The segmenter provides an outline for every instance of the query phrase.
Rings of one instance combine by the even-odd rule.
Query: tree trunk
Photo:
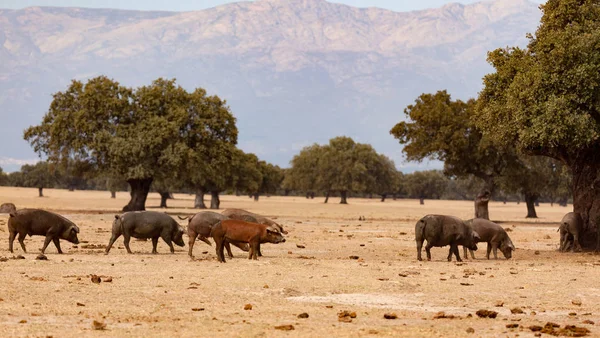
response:
[[[475,213],[474,217],[489,220],[489,212],[488,205],[491,195],[490,191],[488,190],[482,190],[477,196],[474,203],[475,207]]]
[[[167,208],[167,199],[171,198],[170,197],[170,193],[168,192],[158,192],[161,198],[160,207],[161,208]]]
[[[424,198],[422,197],[419,198],[420,204],[420,205],[424,205]]]
[[[315,192],[311,192],[310,197],[312,199],[316,198],[315,197]]]
[[[579,163],[574,163],[571,167],[573,178],[573,211],[580,214],[584,224],[579,233],[579,242],[584,250],[599,250],[597,239],[600,239],[597,235],[598,231],[597,227],[600,223],[600,174],[597,163],[600,163],[599,153],[596,152],[581,159],[579,159]]]
[[[341,198],[340,204],[348,204],[347,201],[347,191],[342,191],[340,192]]]
[[[306,194],[306,199],[309,199],[310,198],[310,194],[308,191]]]
[[[328,203],[329,195],[330,197],[330,193],[328,190],[326,193],[326,197],[324,202],[325,204]]]
[[[204,190],[200,189],[199,188],[196,192],[194,206],[194,208],[199,209],[205,209],[207,208],[204,202]]]
[[[524,194],[524,196],[527,208],[527,214],[526,218],[537,218],[537,216],[535,208],[536,201],[538,197],[537,195],[533,194]]]
[[[43,187],[38,187],[39,198],[40,197],[44,197],[43,194]]]
[[[373,198],[373,194],[371,193],[369,193],[368,198],[371,199]]]
[[[110,191],[111,195],[111,198],[114,199],[116,198],[116,191]]]
[[[385,200],[387,196],[387,194],[382,194],[381,197],[381,202],[385,202]]]
[[[131,211],[145,211],[145,204],[150,188],[153,178],[147,178],[145,179],[131,179],[127,181],[130,186],[131,190],[130,195],[131,197],[129,202],[123,209],[124,212]]]
[[[213,209],[219,209],[220,205],[219,192],[217,191],[212,191],[211,194],[211,204],[210,208]]]
[[[254,201],[259,201],[259,194],[257,193],[253,195],[254,199]]]
[[[568,204],[568,199],[569,198],[565,197],[560,199],[559,200],[558,202],[559,206],[566,207]]]
[[[392,197],[394,201],[397,200],[397,196],[395,193],[391,196],[394,196]]]

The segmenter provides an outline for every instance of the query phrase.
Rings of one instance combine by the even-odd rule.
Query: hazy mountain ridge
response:
[[[536,4],[523,0],[500,0],[469,5],[450,4],[438,9],[401,13],[375,8],[361,9],[319,0],[261,0],[225,5],[197,12],[149,12],[96,9],[33,7],[19,10],[0,10],[0,113],[6,122],[2,128],[0,155],[15,158],[32,158],[31,151],[22,138],[22,128],[39,121],[51,99],[50,94],[66,87],[72,78],[83,79],[104,73],[128,85],[143,85],[158,77],[176,77],[187,89],[200,86],[227,99],[237,117],[242,148],[256,152],[261,157],[284,166],[301,146],[345,134],[363,142],[371,142],[379,150],[398,160],[400,149],[388,133],[393,124],[403,117],[402,109],[420,93],[446,88],[460,97],[475,96],[480,86],[482,77],[489,69],[485,62],[486,52],[498,47],[526,44],[525,33],[534,31],[540,15]]]

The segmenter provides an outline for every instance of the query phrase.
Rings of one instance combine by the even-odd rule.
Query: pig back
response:
[[[122,219],[123,228],[127,228],[130,230],[136,230],[135,232],[142,234],[146,234],[160,232],[164,229],[168,229],[172,232],[178,229],[178,223],[170,216],[164,213],[152,211],[136,211],[123,214]]]
[[[507,236],[506,231],[499,225],[495,223],[485,219],[480,218],[476,218],[471,220],[467,221],[467,224],[471,225],[473,229],[480,237],[480,242],[489,242],[495,238],[499,241],[504,240]]]
[[[462,220],[456,217],[447,215],[428,215],[425,219],[426,224],[425,227],[425,237],[430,243],[430,238],[433,245],[438,245],[442,246],[452,244],[471,246],[473,243],[472,235],[473,229]]]
[[[570,212],[566,214],[565,215],[561,220],[561,224],[567,224],[570,231],[577,231],[581,229],[583,222],[581,217],[579,213],[574,212]]]
[[[46,235],[48,231],[53,226],[57,232],[61,232],[69,226],[77,227],[73,222],[62,216],[51,212],[39,209],[21,209],[11,213],[8,223],[9,228],[15,229],[20,232],[25,232],[30,235]]]
[[[266,233],[267,226],[262,224],[230,219],[226,219],[218,223],[214,228],[220,227],[221,230],[226,238],[232,241],[243,242],[249,243],[251,239],[258,237],[260,238],[265,237]]]
[[[199,235],[201,235],[205,237],[209,237],[212,229],[218,222],[229,218],[224,215],[215,212],[207,211],[205,212],[197,213],[189,220],[188,228],[193,230]]]

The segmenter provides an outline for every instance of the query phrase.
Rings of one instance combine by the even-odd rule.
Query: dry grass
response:
[[[600,318],[599,257],[592,254],[558,253],[557,221],[571,208],[543,205],[538,208],[539,220],[525,220],[525,205],[490,203],[491,217],[514,230],[509,234],[518,248],[512,260],[484,260],[485,244],[481,245],[477,260],[459,264],[446,262],[447,248],[434,248],[432,262],[417,262],[413,229],[416,220],[427,213],[451,214],[464,218],[472,216],[472,202],[428,201],[421,207],[416,200],[387,201],[351,199],[349,205],[323,204],[321,199],[309,200],[299,197],[264,197],[257,203],[246,197],[223,196],[222,207],[244,208],[277,218],[290,232],[286,244],[264,245],[260,261],[249,261],[241,251],[233,251],[238,257],[222,265],[216,261],[213,247],[198,242],[195,247],[195,261],[187,258],[187,246],[169,255],[167,246],[161,242],[158,255],[151,255],[151,242],[132,241],[133,255],[126,255],[121,238],[107,257],[100,248],[108,242],[113,215],[127,202],[127,193],[119,193],[116,199],[110,199],[108,192],[72,192],[48,189],[45,198],[38,198],[36,189],[0,188],[0,202],[14,202],[18,208],[37,207],[60,212],[80,225],[82,244],[76,247],[63,241],[64,255],[58,255],[51,244],[47,253],[48,261],[35,260],[44,238],[35,237],[25,240],[30,253],[24,254],[18,248],[14,255],[23,254],[25,259],[0,261],[0,336],[209,336],[490,336],[534,336],[528,327],[553,322],[587,327],[597,336],[597,325],[583,324],[587,319],[598,323]],[[169,203],[168,213],[192,213],[193,196],[177,194]],[[6,214],[0,220],[0,257],[14,257],[7,250]],[[499,312],[497,319],[479,319],[474,313],[482,308]],[[352,322],[338,321],[338,313],[345,310],[357,313]],[[158,194],[151,194],[147,206],[159,205]],[[92,283],[93,273],[104,280],[111,276],[112,282]],[[395,312],[399,319],[384,320],[384,313]],[[440,311],[453,318],[432,319]],[[523,309],[524,314],[512,314],[510,308]],[[508,329],[505,325],[517,323],[519,328]],[[305,312],[310,318],[302,319],[296,316]],[[245,304],[252,304],[252,310],[244,310]],[[367,221],[358,221],[358,216],[365,216]],[[467,333],[467,328],[474,328],[474,334]]]

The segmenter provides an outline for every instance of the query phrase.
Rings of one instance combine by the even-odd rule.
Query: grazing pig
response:
[[[60,238],[75,244],[79,243],[77,235],[80,231],[77,225],[60,215],[48,211],[37,209],[22,209],[11,213],[8,221],[9,239],[9,251],[13,253],[13,243],[17,234],[19,235],[18,240],[24,252],[26,252],[24,241],[26,236],[40,235],[46,237],[41,251],[43,255],[51,240],[57,248],[59,254],[63,253],[60,246]]]
[[[583,250],[579,242],[579,234],[583,225],[583,221],[579,213],[569,212],[562,218],[560,226],[558,230],[560,233],[560,245],[559,250],[562,252],[568,251],[572,244],[572,248],[573,252]]]
[[[193,258],[193,248],[196,238],[210,245],[212,245],[208,238],[214,225],[220,221],[228,218],[228,217],[218,213],[209,211],[204,211],[189,217],[184,218],[177,216],[182,220],[188,219],[187,231],[189,239],[189,256]],[[249,245],[246,243],[241,244],[237,243],[232,243],[237,247],[246,252],[249,251]],[[226,241],[225,245],[229,258],[233,258],[233,255],[231,251],[230,243]]]
[[[515,248],[511,240],[505,230],[499,225],[486,219],[477,218],[466,221],[480,237],[479,242],[487,242],[487,252],[486,257],[490,260],[490,253],[493,249],[494,258],[497,259],[497,250],[500,249],[506,259],[510,259]],[[463,247],[464,251],[464,257],[468,259],[467,252],[467,247]],[[469,250],[472,258],[475,259],[473,251]]]
[[[427,244],[425,248],[427,255],[427,259],[431,261],[431,256],[430,249],[435,246],[440,247],[450,245],[449,254],[447,258],[451,262],[453,252],[456,257],[457,261],[462,261],[459,254],[458,246],[461,245],[473,250],[477,250],[476,244],[479,239],[479,235],[467,224],[462,220],[453,216],[439,215],[426,215],[415,224],[415,237],[417,248],[417,256],[418,260],[422,260],[421,251],[424,241],[427,240]]]
[[[140,239],[144,239],[151,238],[153,246],[152,254],[157,254],[157,249],[158,239],[161,238],[169,245],[171,254],[175,252],[172,242],[179,246],[184,247],[183,234],[184,231],[174,219],[165,213],[150,211],[136,211],[134,212],[127,212],[121,215],[115,215],[112,228],[112,235],[104,254],[108,254],[112,246],[118,237],[123,235],[125,248],[130,255],[132,253],[129,246],[130,238],[132,237]]]
[[[225,259],[223,251],[226,241],[233,243],[249,243],[250,247],[249,254],[249,259],[257,260],[259,250],[261,243],[281,243],[286,241],[280,232],[275,231],[268,226],[263,224],[253,223],[237,220],[233,220],[229,219],[218,222],[213,228],[211,233],[216,245],[216,253],[219,261],[224,263]]]

